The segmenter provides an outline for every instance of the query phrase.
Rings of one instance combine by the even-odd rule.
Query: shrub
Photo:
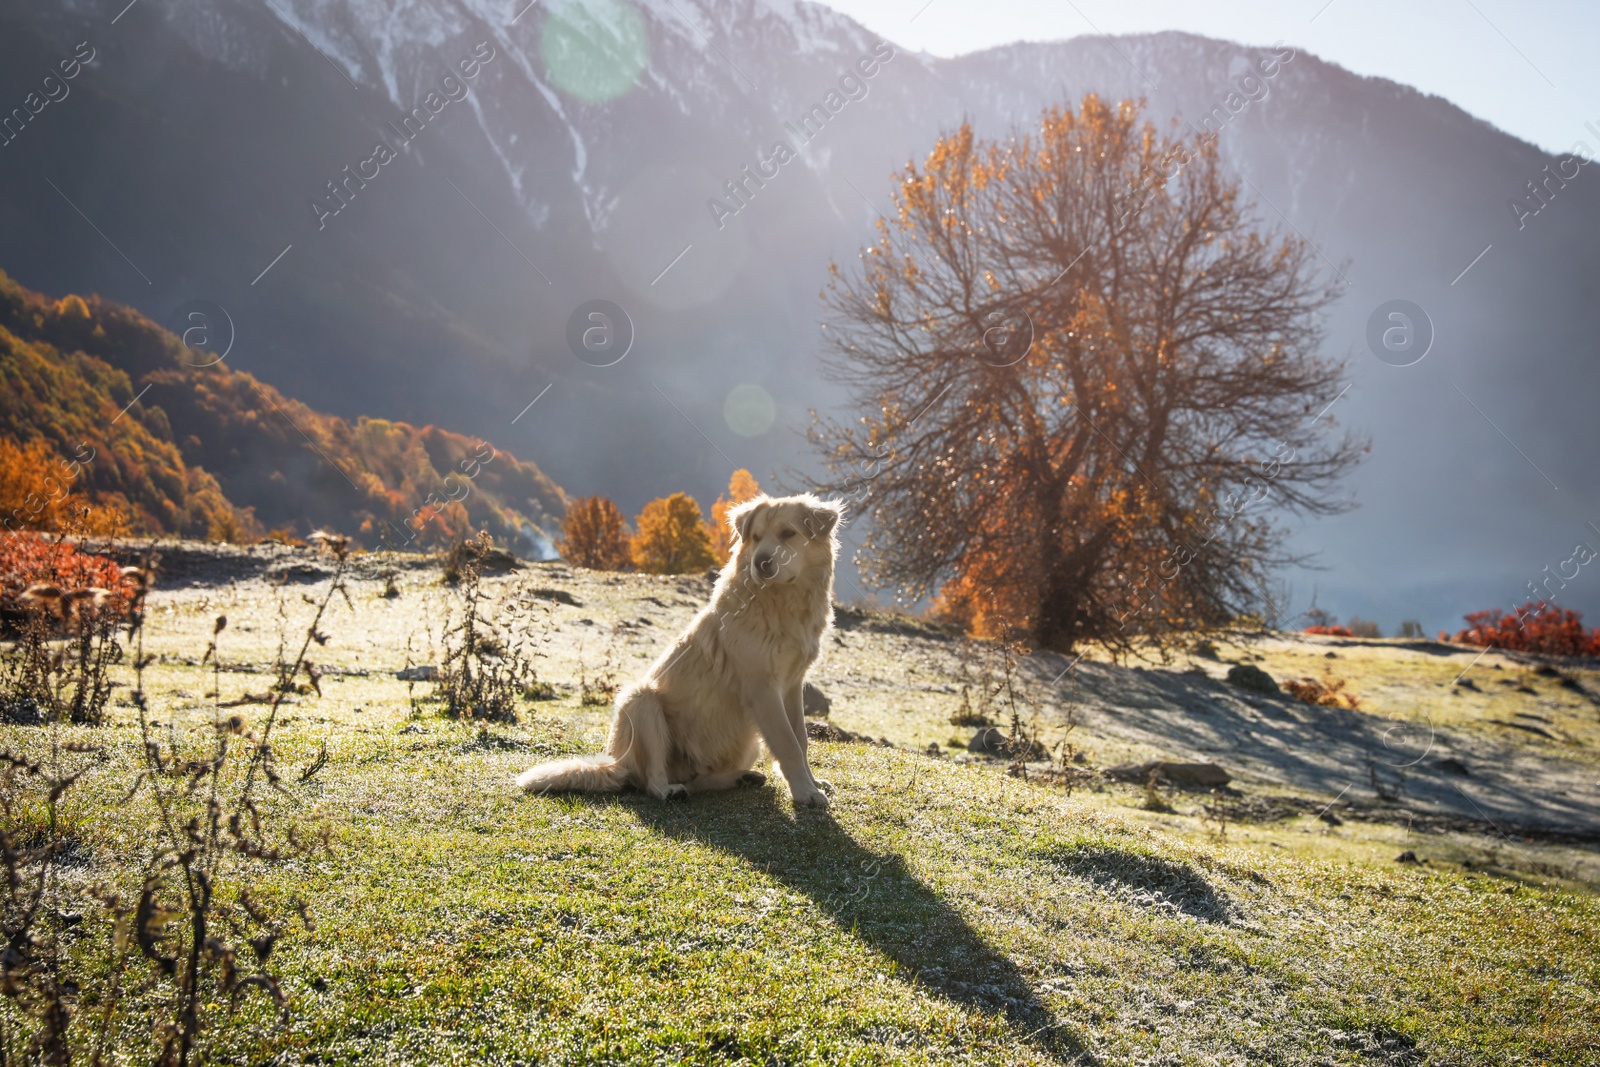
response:
[[[1586,630],[1579,612],[1542,601],[1527,603],[1509,614],[1493,608],[1464,616],[1468,626],[1453,637],[1458,642],[1480,646],[1561,656],[1600,655],[1600,630]]]
[[[1346,708],[1357,711],[1361,706],[1359,698],[1347,690],[1345,679],[1329,675],[1320,680],[1311,678],[1287,679],[1282,682],[1282,688],[1294,697],[1313,705]]]
[[[475,536],[453,544],[440,557],[443,581],[448,585],[457,585],[463,582],[469,570],[477,574],[492,573],[506,573],[519,567],[518,559],[509,552],[494,546],[492,537],[485,531]]]
[[[247,517],[232,510],[220,514],[211,520],[206,538],[213,542],[241,545],[250,543],[252,538],[245,521]]]
[[[1363,619],[1358,616],[1351,616],[1348,622],[1348,628],[1353,636],[1363,638],[1382,638],[1381,628],[1377,622]]]
[[[658,574],[679,574],[701,571],[717,563],[706,526],[697,503],[685,493],[676,493],[647,503],[637,519],[637,533],[631,544],[632,561],[640,571]]]
[[[49,539],[36,534],[0,533],[0,606],[9,611],[20,610],[17,598],[26,587],[35,584],[54,585],[67,592],[97,587],[127,596],[132,592],[125,587],[119,566],[107,557],[82,552],[71,542]]]
[[[599,570],[623,570],[630,562],[628,539],[623,516],[615,503],[603,496],[590,496],[577,501],[568,508],[562,531],[562,540],[558,550],[563,558],[574,565]]]
[[[8,721],[99,724],[104,721],[112,687],[109,669],[123,660],[124,650],[118,638],[119,626],[126,621],[130,638],[143,620],[143,598],[149,583],[149,568],[124,571],[111,559],[79,551],[73,544],[32,535],[0,535],[0,605],[5,635],[15,639],[0,659],[0,708]]]

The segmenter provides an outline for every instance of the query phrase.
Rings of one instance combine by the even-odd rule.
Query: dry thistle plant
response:
[[[1158,813],[1174,813],[1175,809],[1171,805],[1161,791],[1160,786],[1163,780],[1159,770],[1152,768],[1146,777],[1142,807],[1145,810]]]
[[[580,706],[608,706],[614,701],[618,686],[616,680],[616,669],[613,644],[608,643],[601,663],[592,681],[588,674],[584,658],[582,641],[578,653],[578,664],[580,695]]]
[[[1063,786],[1066,794],[1069,798],[1080,782],[1089,782],[1095,779],[1095,772],[1078,767],[1077,763],[1086,761],[1086,753],[1075,744],[1072,739],[1075,732],[1082,724],[1082,709],[1077,701],[1068,699],[1062,721],[1063,725],[1060,739],[1048,751],[1048,765],[1040,776],[1041,780]]]
[[[1201,821],[1207,828],[1207,834],[1219,842],[1225,842],[1230,811],[1227,794],[1222,788],[1215,788],[1209,791],[1207,800],[1203,803],[1201,811]]]
[[[77,842],[63,829],[62,801],[99,754],[99,748],[62,742],[57,719],[51,722],[47,756],[36,761],[7,749],[0,749],[0,861],[4,867],[5,882],[0,888],[0,932],[5,946],[0,956],[0,1060],[4,1063],[67,1064],[71,1057],[69,1031],[80,986],[62,939],[67,929],[82,921],[82,915],[60,908],[57,868]]]
[[[949,722],[955,726],[978,727],[994,725],[992,714],[992,688],[993,682],[986,657],[978,655],[979,673],[975,679],[972,668],[974,640],[970,638],[962,638],[958,644],[959,680],[961,691],[961,707],[950,717]],[[974,702],[974,689],[976,689],[976,702]]]
[[[53,595],[24,599],[25,609],[16,638],[0,660],[0,717],[15,723],[36,724],[58,721],[95,725],[103,722],[111,690],[110,668],[122,661],[125,652],[118,636],[122,621],[137,619],[142,609],[130,609],[128,596],[97,588],[81,588],[64,591],[49,586]]]
[[[0,747],[0,860],[6,871],[0,892],[0,1063],[143,1062],[179,1067],[206,1060],[205,1035],[221,1035],[225,1016],[252,989],[260,989],[281,1011],[287,1000],[268,963],[294,922],[310,927],[307,905],[293,900],[283,909],[266,904],[258,880],[269,866],[326,847],[326,834],[308,836],[294,823],[278,828],[265,792],[284,791],[270,744],[279,709],[291,689],[276,687],[262,722],[255,727],[221,701],[221,641],[227,619],[218,616],[202,664],[211,666],[211,720],[195,728],[154,720],[144,683],[143,596],[150,586],[148,567],[139,572],[130,618],[138,734],[135,775],[120,805],[147,832],[133,856],[107,857],[85,878],[71,816],[62,806],[85,772],[107,760],[98,747],[72,742],[63,732],[76,723],[101,722],[108,687],[104,671],[120,656],[103,650],[115,641],[115,618],[82,615],[76,634],[68,629],[61,659],[82,684],[53,682],[43,693],[44,736],[30,726],[15,727],[17,746]],[[277,664],[278,678],[291,680],[304,668],[310,644],[328,640],[319,627],[334,596],[344,594],[345,553],[339,552],[339,568],[317,607],[294,662]],[[22,634],[21,655],[37,655],[37,645]]]
[[[547,699],[554,691],[540,679],[533,663],[548,635],[548,608],[534,596],[511,597],[497,605],[498,620],[487,615],[487,595],[482,586],[483,562],[488,557],[489,539],[483,534],[477,543],[481,550],[457,552],[451,562],[461,603],[458,616],[446,618],[443,639],[444,648],[434,693],[450,717],[514,724],[520,699]]]
[[[180,730],[174,717],[162,732],[152,716],[143,681],[142,632],[135,660],[135,704],[141,745],[141,765],[123,803],[145,795],[153,808],[152,844],[141,864],[137,895],[106,891],[101,898],[112,925],[112,953],[107,981],[113,991],[132,978],[150,1008],[154,1061],[164,1067],[183,1067],[203,1059],[202,1038],[216,1026],[216,1004],[236,1006],[250,989],[260,990],[282,1011],[288,1000],[268,964],[279,940],[289,933],[295,918],[308,930],[312,922],[305,901],[290,901],[288,916],[262,902],[255,881],[271,865],[308,855],[328,846],[326,832],[308,836],[293,821],[281,830],[274,828],[265,791],[285,792],[271,743],[280,707],[297,688],[292,680],[304,671],[315,689],[317,676],[306,657],[311,645],[329,640],[320,627],[336,594],[350,601],[345,583],[347,551],[339,548],[337,568],[325,594],[318,600],[294,660],[275,664],[277,680],[261,723],[253,726],[241,712],[225,712],[221,696],[221,639],[228,621],[218,615],[203,662],[212,664],[212,718],[197,730]],[[116,1030],[112,1020],[122,997],[105,997],[103,1038]]]
[[[1020,658],[1031,653],[1026,644],[1016,638],[1014,628],[1007,622],[1002,624],[991,653],[998,665],[990,697],[995,707],[1005,714],[1009,732],[1008,754],[1011,759],[1007,774],[1026,779],[1028,775],[1027,762],[1048,757],[1048,751],[1038,738],[1036,705],[1021,674]]]
[[[92,897],[76,879],[68,889],[62,868],[78,863],[83,849],[65,805],[73,788],[86,772],[105,758],[101,747],[63,738],[64,726],[103,724],[111,689],[109,670],[124,657],[117,627],[126,620],[130,636],[141,631],[151,566],[122,570],[122,583],[94,584],[108,572],[89,573],[88,562],[110,563],[73,550],[63,554],[78,565],[55,575],[56,584],[34,584],[18,599],[23,612],[0,667],[0,718],[19,727],[0,752],[0,861],[5,867],[5,885],[0,891],[0,996],[0,1063],[69,1064],[74,1048],[73,1019],[78,1009],[80,984],[64,940],[79,935]],[[43,749],[41,757],[30,756],[28,749]]]

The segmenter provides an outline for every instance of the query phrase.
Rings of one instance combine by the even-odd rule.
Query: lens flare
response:
[[[559,0],[552,7],[542,27],[540,53],[550,78],[561,90],[588,103],[603,103],[621,96],[634,87],[639,75],[648,63],[649,48],[646,24],[635,8],[621,0]]]
[[[768,431],[775,422],[775,402],[769,393],[760,386],[752,384],[740,384],[732,389],[727,396],[724,406],[724,416],[728,426],[735,433],[745,437],[756,437]]]

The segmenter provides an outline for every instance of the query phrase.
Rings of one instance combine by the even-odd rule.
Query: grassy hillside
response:
[[[484,442],[430,426],[363,418],[352,422],[317,411],[225,363],[201,367],[175,336],[129,308],[92,298],[47,299],[0,275],[0,433],[24,444],[43,437],[64,457],[86,444],[93,452],[81,488],[93,503],[115,503],[129,513],[136,532],[208,536],[226,516],[249,509],[243,525],[305,533],[322,525],[351,534],[367,545],[440,543],[481,528],[525,553],[540,554],[565,510],[565,494],[536,467]]]
[[[208,1055],[223,1062],[587,1064],[1033,1063],[1588,1064],[1600,1057],[1600,900],[1580,880],[1447,859],[1431,845],[1488,839],[1487,826],[1412,835],[1425,864],[1394,863],[1399,824],[1359,818],[1368,801],[1238,765],[1230,803],[1248,805],[1316,795],[1347,816],[1333,827],[1306,810],[1208,833],[1198,797],[1168,793],[1169,812],[1143,811],[1141,789],[1084,777],[1071,792],[945,745],[965,663],[992,651],[896,617],[849,613],[820,675],[840,727],[890,736],[894,746],[814,743],[814,761],[835,792],[828,814],[793,812],[780,785],[662,804],[645,798],[528,798],[509,788],[513,775],[535,760],[597,748],[608,709],[580,703],[584,687],[627,678],[657,652],[708,591],[702,580],[594,573],[546,563],[485,582],[497,616],[538,634],[538,669],[557,697],[523,705],[517,725],[458,723],[393,673],[409,663],[435,662],[453,597],[429,560],[361,556],[348,605],[335,599],[316,650],[321,690],[292,697],[274,742],[285,783],[264,814],[328,827],[331,851],[277,866],[259,886],[263,900],[309,899],[317,927],[287,935],[272,960],[292,1000],[284,1022],[257,996],[209,1036]],[[233,554],[171,553],[146,634],[147,685],[159,721],[202,730],[213,714],[212,683],[227,703],[268,689],[281,633],[302,629],[332,565],[308,554],[267,546]],[[130,707],[116,707],[112,725],[62,734],[105,746],[106,756],[73,792],[67,826],[84,861],[69,889],[117,876],[147,847],[148,794],[125,800],[139,745]],[[1214,720],[1235,713],[1199,672],[1092,664],[1092,679],[1073,691],[1077,669],[1041,695],[1042,718],[1093,704],[1092,685],[1155,714],[1157,688],[1183,683],[1209,695]],[[1085,713],[1072,731],[1088,752],[1085,772],[1123,755],[1178,754],[1187,715],[1168,695],[1166,739],[1128,735]],[[1284,635],[1240,646],[1239,658],[1321,657],[1324,646]],[[44,727],[0,726],[4,748],[41,754],[51,741]],[[1393,671],[1363,668],[1361,687],[1411,684],[1404,648]],[[1564,769],[1549,740],[1527,733],[1515,755]],[[201,657],[219,613],[232,620],[218,640],[220,672]],[[399,569],[397,597],[385,597],[382,573]],[[259,729],[264,708],[228,708]],[[1556,848],[1515,834],[1502,847]],[[1509,691],[1491,716],[1511,717]],[[1464,705],[1453,729],[1480,713]],[[1294,724],[1290,710],[1261,723]]]

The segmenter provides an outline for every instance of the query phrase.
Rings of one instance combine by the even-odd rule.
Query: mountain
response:
[[[188,463],[172,437],[170,427],[155,411],[125,412],[137,394],[128,373],[68,342],[60,347],[45,338],[77,333],[102,351],[116,348],[117,319],[95,313],[81,299],[52,303],[21,289],[0,273],[0,437],[24,445],[46,444],[45,455],[7,455],[6,479],[19,485],[6,493],[5,529],[32,528],[35,515],[71,496],[121,517],[137,532],[202,536],[248,522],[209,473]],[[23,485],[31,474],[44,476],[47,482]]]
[[[44,440],[64,465],[79,460],[65,486],[92,504],[115,507],[128,517],[134,533],[226,536],[230,530],[280,529],[303,534],[320,525],[347,532],[366,545],[427,546],[481,527],[527,554],[547,557],[566,495],[538,469],[485,441],[430,427],[365,417],[352,421],[318,412],[244,372],[194,357],[202,353],[131,309],[92,297],[51,300],[0,275],[0,434],[24,444]]]
[[[1297,526],[1296,547],[1321,553],[1327,572],[1294,575],[1297,609],[1316,592],[1323,609],[1444,628],[1466,610],[1527,599],[1527,582],[1557,572],[1581,538],[1600,546],[1587,503],[1600,488],[1589,402],[1600,382],[1592,352],[1600,311],[1589,290],[1600,268],[1600,196],[1592,174],[1550,178],[1556,160],[1437,99],[1382,79],[1359,77],[1289,46],[1251,47],[1175,33],[1014,45],[943,61],[901,51],[828,8],[795,0],[563,0],[529,6],[480,0],[217,0],[207,5],[145,0],[119,14],[82,0],[44,10],[0,0],[0,102],[26,107],[0,151],[0,263],[36,289],[103,292],[164,322],[198,298],[222,304],[239,329],[230,365],[348,420],[364,414],[453,426],[531,455],[561,484],[617,497],[627,511],[672,488],[711,499],[734,467],[809,469],[794,431],[846,398],[816,377],[818,293],[829,259],[846,260],[868,242],[894,172],[962,120],[996,138],[1087,92],[1143,100],[1153,122],[1183,118],[1210,132],[1267,226],[1312,239],[1346,293],[1328,315],[1330,351],[1350,358],[1349,392],[1329,399],[1331,417],[1371,434],[1375,451],[1349,485],[1360,509]],[[1420,305],[1433,327],[1428,358],[1405,368],[1379,361],[1368,345],[1368,323],[1396,298]],[[623,308],[632,345],[622,361],[576,359],[568,337],[582,334],[595,299]],[[84,43],[93,57],[47,101],[42,79]],[[1600,610],[1592,578],[1560,590],[1563,604]],[[1245,83],[1253,63],[1283,53],[1272,78]],[[781,141],[795,157],[753,179]]]

